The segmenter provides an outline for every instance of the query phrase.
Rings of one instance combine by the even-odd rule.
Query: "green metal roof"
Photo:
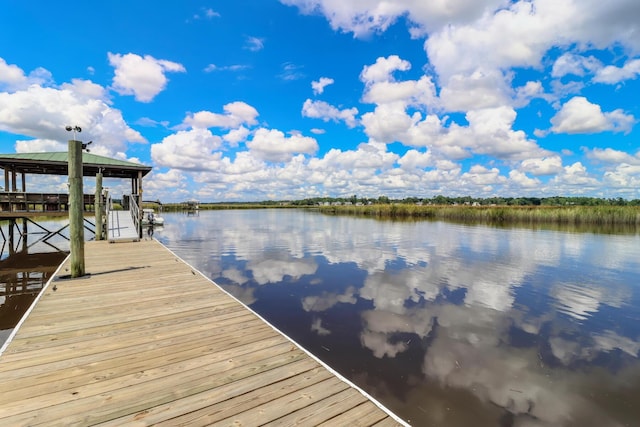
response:
[[[44,152],[42,153],[26,153],[0,154],[0,168],[5,169],[14,170],[21,173],[34,174],[68,175],[68,152]],[[139,172],[144,176],[152,170],[152,167],[136,163],[119,160],[84,152],[82,153],[83,163],[83,172],[84,176],[93,176],[101,169],[105,177],[136,178]]]

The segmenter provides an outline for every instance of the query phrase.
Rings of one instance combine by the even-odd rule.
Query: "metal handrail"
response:
[[[140,209],[136,201],[137,195],[132,193],[129,198],[129,206],[133,221],[139,237],[141,237],[141,228]]]
[[[106,236],[108,240],[112,240],[115,236],[115,230],[119,230],[119,216],[111,214],[113,210],[113,203],[111,195],[109,192],[106,192],[105,213],[106,217],[107,229],[107,236]],[[109,224],[109,218],[111,222]],[[114,222],[118,222],[117,224]]]

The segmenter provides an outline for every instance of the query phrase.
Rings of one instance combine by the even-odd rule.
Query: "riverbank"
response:
[[[640,206],[632,205],[621,206],[615,205],[566,205],[562,206],[536,205],[517,206],[513,205],[467,205],[437,204],[421,205],[410,203],[394,203],[311,205],[303,205],[292,203],[263,203],[209,203],[200,205],[199,210],[237,210],[282,208],[287,209],[310,209],[331,215],[349,215],[398,220],[419,220],[423,219],[471,223],[509,225],[555,225],[613,227],[623,227],[629,232],[640,228]],[[182,204],[165,204],[162,210],[166,212],[177,212],[185,210]]]
[[[640,207],[634,206],[503,206],[429,205],[425,206],[406,204],[373,204],[362,206],[321,206],[317,208],[323,213],[337,215],[352,215],[394,219],[423,219],[444,220],[462,222],[474,222],[494,224],[512,223],[527,224],[545,224],[600,225],[640,226]]]

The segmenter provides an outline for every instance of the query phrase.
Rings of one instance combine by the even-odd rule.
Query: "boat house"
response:
[[[16,219],[23,219],[25,226],[27,221],[34,222],[31,218],[45,216],[68,216],[69,192],[47,192],[28,190],[26,180],[28,174],[47,175],[57,175],[68,176],[68,152],[46,152],[44,153],[28,153],[0,154],[0,167],[4,172],[4,187],[0,187],[0,220],[8,220],[15,224]],[[140,206],[143,190],[143,178],[151,171],[152,167],[97,155],[82,151],[83,177],[95,177],[100,172],[104,178],[112,178],[129,179],[131,183],[131,194],[124,196],[125,201],[130,201],[136,206]],[[83,194],[85,212],[90,212],[94,210],[95,194]],[[141,233],[140,225],[137,232]]]
[[[4,169],[4,191],[0,191],[0,217],[11,217],[14,213],[29,214],[47,212],[47,214],[66,212],[68,204],[68,193],[52,193],[27,191],[26,184],[26,175],[31,174],[56,175],[68,176],[68,152],[52,152],[50,153],[32,153],[0,154],[0,169]],[[142,178],[152,170],[152,167],[82,152],[83,166],[83,176],[87,177],[94,176],[101,172],[105,178],[116,178],[131,179],[131,195],[139,199],[142,193]],[[86,210],[93,210],[94,194],[84,194]]]

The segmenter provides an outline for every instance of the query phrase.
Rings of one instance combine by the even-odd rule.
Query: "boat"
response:
[[[196,200],[192,199],[181,203],[182,206],[184,211],[189,215],[197,215],[199,212],[199,202]]]
[[[160,216],[160,214],[155,212],[155,210],[151,208],[144,208],[143,210],[142,225],[155,225],[160,226],[164,224],[164,218]]]

